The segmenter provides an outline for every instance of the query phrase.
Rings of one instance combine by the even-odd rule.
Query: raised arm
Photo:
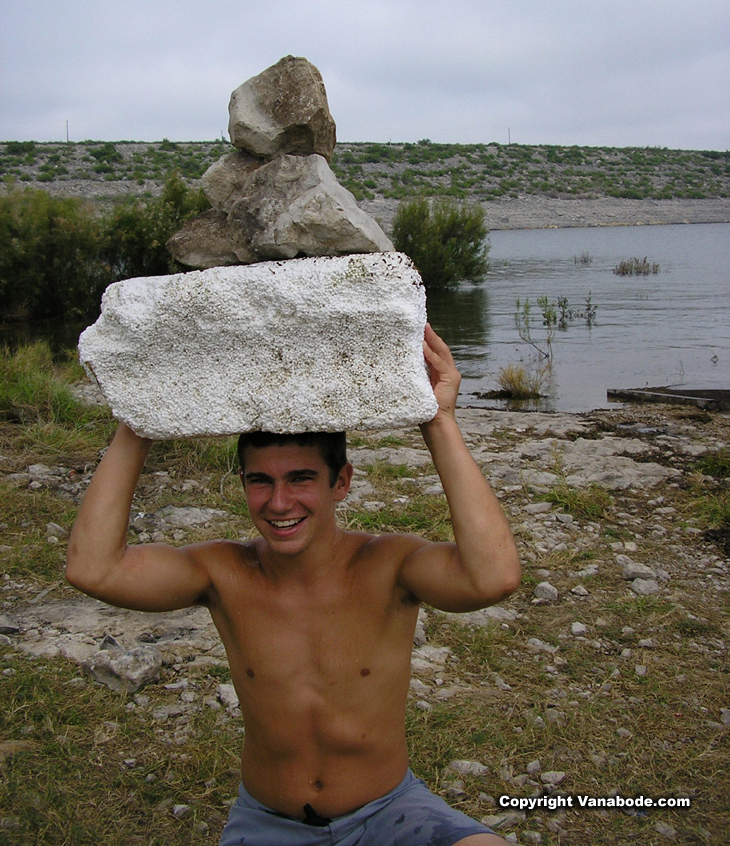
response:
[[[400,572],[400,582],[416,596],[434,607],[448,611],[468,611],[494,604],[514,591],[520,585],[521,569],[515,543],[506,518],[499,502],[465,444],[455,416],[455,409],[461,378],[447,344],[427,324],[424,342],[424,352],[432,385],[439,407],[434,419],[420,427],[442,483],[451,515],[456,544],[427,544],[414,551],[405,559]]]
[[[66,579],[79,590],[111,604],[139,610],[162,611],[190,606],[202,599],[209,584],[207,571],[195,553],[195,548],[179,549],[162,544],[127,545],[128,524],[133,495],[152,442],[140,437],[122,422],[98,467],[84,497],[68,542]]]

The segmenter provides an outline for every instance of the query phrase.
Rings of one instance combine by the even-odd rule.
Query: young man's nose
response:
[[[288,484],[283,481],[274,483],[269,503],[269,507],[273,510],[283,512],[287,510],[291,507],[292,501],[291,493]]]

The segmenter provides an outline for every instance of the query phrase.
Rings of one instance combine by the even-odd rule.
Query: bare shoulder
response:
[[[231,585],[244,583],[260,571],[259,559],[255,549],[255,541],[212,540],[186,546],[185,551],[195,564],[207,572],[213,594],[220,589],[230,589]]]
[[[430,545],[430,542],[416,535],[393,533],[378,535],[367,535],[363,533],[359,549],[359,555],[375,558],[383,564],[393,566],[397,571],[411,554],[422,548]]]
[[[210,571],[220,568],[240,567],[245,568],[255,566],[258,560],[255,548],[255,541],[211,540],[189,545],[184,548],[187,554],[194,560]]]

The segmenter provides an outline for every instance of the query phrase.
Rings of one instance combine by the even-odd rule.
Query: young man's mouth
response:
[[[306,518],[304,517],[285,520],[268,520],[267,522],[275,528],[278,529],[284,529],[291,528],[297,525],[303,521]]]

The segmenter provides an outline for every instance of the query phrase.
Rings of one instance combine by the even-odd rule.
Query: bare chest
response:
[[[341,685],[350,689],[358,679],[383,680],[401,672],[409,665],[413,633],[417,616],[417,607],[407,602],[387,579],[351,577],[310,590],[297,586],[283,589],[258,579],[223,598],[216,622],[227,650],[233,674],[245,685],[257,680],[259,685],[269,683],[288,688],[300,686],[331,693]]]

